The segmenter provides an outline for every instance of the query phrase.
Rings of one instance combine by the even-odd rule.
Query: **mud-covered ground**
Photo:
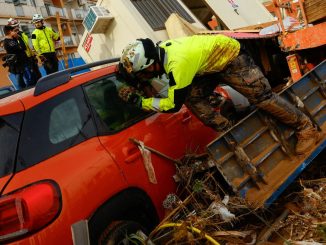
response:
[[[155,244],[256,244],[301,244],[310,245],[326,244],[326,153],[322,152],[302,173],[270,207],[253,210],[244,200],[235,195],[219,180],[219,176],[214,171],[202,173],[196,173],[191,166],[192,162],[188,159],[179,169],[178,174],[180,186],[180,191],[178,195],[172,194],[168,196],[164,203],[166,210],[166,217],[149,236],[149,241]]]

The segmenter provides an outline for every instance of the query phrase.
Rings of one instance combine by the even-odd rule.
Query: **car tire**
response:
[[[98,243],[100,245],[116,245],[137,244],[143,244],[139,238],[132,236],[129,235],[134,234],[138,231],[142,231],[146,235],[146,231],[143,226],[138,223],[134,221],[115,221],[110,224],[103,232],[100,237]]]

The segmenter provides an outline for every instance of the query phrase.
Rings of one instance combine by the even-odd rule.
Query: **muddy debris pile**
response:
[[[326,180],[325,171],[319,171],[318,178],[309,181],[308,177],[316,177],[316,168],[325,170],[325,166],[317,165],[311,170],[314,174],[309,173],[301,177],[289,187],[289,191],[280,197],[277,202],[267,208],[252,209],[246,201],[235,194],[223,183],[217,171],[200,172],[204,163],[198,158],[186,157],[177,168],[176,178],[179,184],[179,195],[173,194],[168,195],[163,204],[166,210],[166,217],[151,233],[147,239],[147,244],[223,244],[227,245],[244,244],[250,245],[257,244],[288,244],[313,245],[326,244]]]

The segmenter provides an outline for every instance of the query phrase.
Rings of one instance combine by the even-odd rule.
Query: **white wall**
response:
[[[224,23],[230,30],[233,30],[249,26],[253,26],[273,21],[275,20],[274,18],[263,5],[261,1],[253,0],[235,0],[229,1],[225,0],[221,1],[211,0],[206,0],[206,1],[217,15]]]
[[[87,63],[104,59],[120,56],[123,48],[130,42],[138,38],[143,38],[147,37],[152,39],[154,42],[169,39],[165,30],[159,31],[154,31],[145,20],[133,5],[130,0],[99,0],[98,5],[102,6],[108,9],[114,18],[111,22],[105,34],[90,34],[93,38],[92,44],[88,54],[82,46],[88,31],[85,31],[78,49],[79,53]],[[188,12],[196,22],[196,26],[203,28],[202,24],[188,10]],[[184,6],[180,0],[176,0],[183,6]]]
[[[16,10],[14,4],[4,3],[0,3],[0,15],[3,16],[11,16],[15,17],[17,15]]]
[[[36,13],[37,13],[37,9],[35,7],[28,5],[23,5],[22,8],[23,6],[24,15],[26,16],[30,16],[30,18],[31,16],[30,21],[32,20],[32,16]]]

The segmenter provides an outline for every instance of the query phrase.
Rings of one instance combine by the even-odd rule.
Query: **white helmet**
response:
[[[144,69],[145,69],[154,63],[154,59],[148,58],[145,55],[145,51],[144,46],[142,41],[138,40],[136,40],[136,41],[127,45],[122,52],[122,56],[121,57],[120,62],[125,69],[130,75],[133,71],[135,73]]]
[[[9,18],[8,21],[8,25],[11,26],[15,27],[19,26],[20,22],[16,19],[12,18]]]
[[[32,23],[34,23],[44,20],[43,16],[39,14],[34,14],[32,18]]]

